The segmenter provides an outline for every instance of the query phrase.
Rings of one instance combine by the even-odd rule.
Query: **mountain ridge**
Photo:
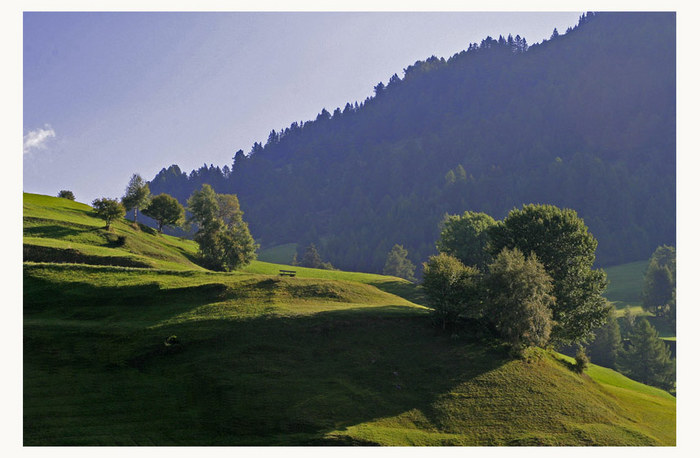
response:
[[[434,244],[443,214],[482,210],[500,219],[511,209],[527,203],[549,203],[577,210],[599,241],[598,258],[600,266],[645,259],[658,244],[675,244],[675,13],[601,13],[583,16],[577,27],[523,51],[510,39],[489,37],[446,60],[433,57],[405,68],[403,79],[396,76],[375,86],[375,96],[357,106],[349,104],[330,113],[324,108],[315,120],[271,132],[266,144],[255,143],[248,155],[237,152],[232,167],[205,166],[186,175],[176,166],[166,167],[149,182],[153,193],[167,192],[184,202],[191,192],[207,182],[219,192],[237,193],[254,237],[266,248],[286,243],[316,244],[324,259],[343,269],[379,272],[389,249],[396,243],[405,245],[413,262],[418,264],[435,252]]]

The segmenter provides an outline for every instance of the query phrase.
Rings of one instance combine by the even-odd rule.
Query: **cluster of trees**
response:
[[[468,211],[461,215],[446,215],[437,244],[440,253],[425,262],[423,286],[428,297],[436,324],[444,329],[456,327],[462,319],[477,320],[494,328],[515,354],[521,354],[527,347],[551,345],[576,354],[576,369],[582,371],[590,358],[593,363],[616,369],[636,380],[668,390],[675,388],[675,359],[671,358],[670,350],[646,318],[636,318],[627,308],[621,329],[613,306],[601,296],[607,283],[604,271],[593,269],[597,242],[576,212],[547,205],[526,205],[519,209],[513,209],[503,221],[497,221],[486,214]],[[669,277],[675,280],[675,249],[664,245],[655,251],[646,274],[648,279],[655,279],[659,270],[672,272]],[[651,280],[645,283],[645,297],[661,298],[650,302],[649,311],[658,311],[661,304],[665,304],[664,311],[675,296],[665,281],[657,291],[651,287],[658,283]]]
[[[646,317],[634,315],[627,306],[622,317],[618,318],[615,310],[611,305],[604,324],[593,331],[593,336],[585,347],[592,362],[599,365],[615,369],[638,381],[672,391],[675,386],[675,360],[668,345],[660,338],[658,332]],[[643,291],[643,308],[654,315],[658,322],[675,327],[675,248],[670,246],[661,246],[656,249],[651,258],[645,276]]]
[[[624,316],[618,321],[614,308],[610,306],[608,316],[602,326],[594,330],[592,339],[585,348],[592,362],[596,364],[617,370],[635,380],[670,391],[675,390],[675,358],[672,357],[670,349],[659,336],[658,332],[646,317],[634,315],[627,306]]]
[[[517,354],[528,346],[565,345],[586,341],[593,330],[603,323],[607,314],[606,303],[602,295],[607,283],[605,272],[593,269],[597,242],[575,211],[548,205],[526,205],[519,209],[513,209],[503,221],[497,221],[486,214],[468,211],[460,216],[445,217],[440,238],[436,244],[440,254],[432,257],[425,263],[423,284],[438,322],[443,328],[454,325],[462,317],[485,320],[491,323]]]
[[[127,185],[125,193],[121,200],[109,198],[95,199],[92,203],[93,209],[98,217],[106,221],[105,229],[109,230],[112,222],[125,216],[126,212],[133,210],[133,220],[136,227],[139,211],[156,222],[160,234],[164,227],[196,226],[194,238],[198,243],[201,264],[210,269],[227,271],[236,269],[254,260],[258,246],[250,233],[247,223],[243,220],[243,216],[237,196],[229,194],[217,194],[211,186],[204,184],[201,189],[193,192],[187,201],[187,209],[191,216],[185,221],[185,209],[175,197],[164,193],[153,196],[150,191],[149,185],[139,174],[134,174]],[[59,197],[66,197],[66,191],[61,191]]]
[[[176,166],[165,168],[150,181],[151,191],[168,193],[184,204],[192,192],[206,183],[221,192],[236,194],[249,206],[245,217],[257,239],[265,248],[292,242],[304,247],[313,242],[327,261],[342,269],[382,272],[387,254],[396,243],[408,250],[409,260],[416,265],[435,252],[437,226],[445,213],[453,214],[468,208],[502,219],[514,207],[530,202],[541,202],[578,210],[598,239],[597,265],[611,265],[643,259],[658,245],[675,243],[675,58],[675,24],[673,14],[605,13],[584,16],[580,25],[541,44],[518,47],[518,38],[488,38],[447,59],[432,57],[408,66],[403,74],[377,86],[374,97],[333,110],[322,110],[315,119],[272,131],[266,141],[256,143],[247,151],[237,150],[233,162],[221,167],[208,164],[187,174]]]

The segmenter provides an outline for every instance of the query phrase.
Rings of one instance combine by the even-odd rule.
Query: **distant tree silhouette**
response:
[[[413,282],[417,281],[414,275],[416,266],[407,258],[408,252],[402,245],[395,244],[387,256],[383,271],[383,275],[389,275],[399,277]]]
[[[75,199],[75,197],[72,191],[68,190],[62,190],[58,193],[57,197],[62,198],[68,199],[74,201]]]

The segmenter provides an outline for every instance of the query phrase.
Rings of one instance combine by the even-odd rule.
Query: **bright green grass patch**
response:
[[[293,270],[297,273],[295,278],[313,278],[354,282],[372,285],[384,291],[398,296],[417,304],[426,304],[425,296],[422,290],[419,286],[404,279],[376,274],[333,270],[316,269],[257,261],[253,261],[252,263],[242,269],[244,272],[271,275],[279,275],[279,270]]]
[[[281,264],[291,265],[294,258],[297,252],[297,243],[289,243],[287,244],[279,245],[261,250],[258,254],[259,261]]]
[[[65,199],[36,194],[24,193],[23,198],[23,215],[50,220],[59,220],[77,224],[95,227],[104,226],[104,222],[100,219],[93,216],[91,207],[85,204]]]
[[[671,444],[675,442],[675,399],[667,393],[634,382],[606,369],[593,367],[589,371],[590,378],[582,377],[540,352],[540,356],[528,361],[505,361],[490,370],[475,370],[472,376],[464,378],[436,398],[425,409],[415,409],[329,433],[333,437],[348,436],[358,442],[394,445],[645,445]],[[626,402],[619,402],[620,397],[625,397]],[[636,406],[631,410],[627,410],[630,404]]]
[[[94,216],[91,207],[64,199],[24,193],[24,244],[30,246],[29,251],[25,250],[29,261],[60,261],[60,250],[73,250],[79,252],[66,252],[65,262],[80,262],[98,264],[109,263],[111,258],[118,265],[130,265],[125,259],[133,259],[141,266],[168,269],[191,269],[202,270],[195,263],[198,246],[192,241],[157,233],[154,229],[141,225],[137,226],[123,219],[113,223],[110,231],[104,230],[104,222]],[[56,248],[50,254],[48,250],[32,250],[32,246]],[[85,255],[81,260],[79,254]],[[100,260],[94,257],[106,258]],[[33,253],[38,255],[32,258]]]

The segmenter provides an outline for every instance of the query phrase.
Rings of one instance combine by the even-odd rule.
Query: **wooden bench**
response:
[[[279,275],[282,276],[288,276],[293,277],[296,275],[296,271],[288,270],[279,270]]]

